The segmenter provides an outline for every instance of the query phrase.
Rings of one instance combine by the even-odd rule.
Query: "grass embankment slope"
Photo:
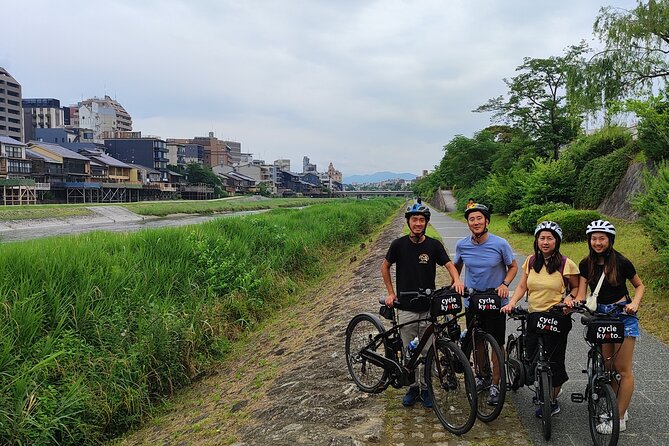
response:
[[[87,208],[94,206],[122,206],[135,213],[147,216],[165,216],[175,214],[207,214],[256,210],[306,206],[317,203],[324,203],[330,199],[292,198],[259,199],[256,197],[235,197],[228,199],[223,199],[196,201],[179,200],[175,201],[161,201],[126,203],[95,203],[10,206],[0,207],[0,221],[38,219],[62,218],[94,215],[95,213]]]
[[[358,243],[397,210],[399,200],[338,201],[319,204],[298,210],[278,210],[258,216],[214,220],[202,225],[119,234],[98,232],[72,237],[52,238],[0,246],[0,409],[0,445],[93,444],[112,438],[139,423],[157,402],[207,371],[213,362],[223,357],[239,334],[276,312],[310,284],[322,277],[349,247]]]
[[[660,262],[657,253],[652,247],[650,239],[646,234],[641,223],[621,220],[607,217],[616,227],[617,234],[614,248],[631,260],[645,285],[646,289],[642,302],[639,308],[639,314],[642,327],[660,338],[664,343],[669,344],[669,291],[665,286],[669,278],[667,273]],[[491,232],[507,239],[512,246],[519,252],[528,255],[532,254],[534,240],[532,236],[511,231],[507,223],[507,217],[499,215],[493,215],[490,227]],[[568,242],[561,245],[561,252],[573,260],[578,264],[588,253],[588,247],[586,242]],[[452,213],[453,218],[462,218],[460,214]],[[632,294],[632,290],[628,283],[628,288]]]

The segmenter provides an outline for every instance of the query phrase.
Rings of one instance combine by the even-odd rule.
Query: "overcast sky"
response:
[[[538,58],[561,55],[565,47],[585,39],[593,44],[592,25],[600,7],[608,5],[630,9],[637,3],[632,0],[488,0],[394,1],[334,0],[330,1],[268,0],[112,0],[104,1],[0,0],[2,15],[0,63],[22,85],[23,97],[54,97],[64,106],[95,96],[110,95],[119,101],[133,118],[133,130],[166,138],[205,136],[212,130],[218,138],[241,141],[243,150],[269,162],[279,158],[291,159],[291,169],[300,172],[305,154],[323,172],[331,161],[345,176],[386,170],[418,174],[440,162],[445,144],[458,134],[468,136],[489,125],[489,114],[474,114],[471,110],[506,91],[502,79],[511,76],[524,57]]]

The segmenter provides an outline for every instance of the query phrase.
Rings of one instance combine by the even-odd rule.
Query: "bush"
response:
[[[585,165],[579,176],[576,191],[575,202],[575,206],[580,208],[591,209],[595,208],[600,205],[603,200],[613,192],[626,172],[634,153],[633,146],[630,144],[607,155],[593,159]]]
[[[547,214],[540,217],[536,223],[539,221],[548,220],[556,222],[561,226],[563,234],[563,241],[572,242],[585,240],[585,231],[588,224],[603,217],[598,212],[589,210],[559,210]]]
[[[665,162],[659,166],[656,175],[652,176],[647,172],[644,173],[644,180],[646,192],[636,197],[632,203],[634,209],[640,214],[642,223],[647,230],[654,247],[660,254],[660,256],[666,268],[669,269],[669,165]]]
[[[510,214],[507,222],[512,231],[533,234],[535,228],[541,216],[560,210],[568,210],[572,207],[564,203],[554,203],[553,202],[540,205],[532,205],[516,210]]]
[[[506,174],[492,174],[488,176],[485,182],[485,194],[487,201],[496,213],[508,214],[514,211],[520,207],[520,202],[523,195],[523,188],[521,180],[522,175],[517,172]]]
[[[577,171],[573,163],[568,159],[562,159],[556,160],[551,160],[535,159],[533,167],[525,178],[521,180],[523,191],[523,196],[521,203],[523,207],[535,204],[544,204],[550,202],[559,202],[572,204],[575,193],[574,185],[578,177]]]
[[[582,169],[589,161],[609,154],[628,145],[632,139],[628,129],[620,127],[607,127],[597,132],[580,138],[566,149],[563,155],[563,159],[569,159],[578,170]]]

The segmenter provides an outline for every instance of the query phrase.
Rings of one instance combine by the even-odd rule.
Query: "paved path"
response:
[[[637,342],[634,359],[636,386],[629,411],[630,418],[627,424],[627,430],[622,433],[618,444],[622,446],[635,445],[653,446],[658,445],[669,445],[669,348],[643,329]],[[585,375],[580,372],[586,367],[587,346],[582,337],[582,326],[579,320],[580,316],[576,315],[569,339],[566,362],[570,380],[563,386],[564,392],[560,400],[562,412],[553,418],[553,435],[550,442],[546,442],[542,439],[540,422],[534,415],[534,406],[531,402],[532,392],[526,388],[507,393],[519,413],[534,445],[550,444],[557,445],[592,445],[587,422],[587,407],[585,403],[577,404],[570,401],[569,395],[573,392],[582,392],[585,388]],[[440,233],[449,255],[454,256],[456,240],[469,234],[464,218],[460,220],[455,220],[438,211],[432,209],[431,225]],[[525,255],[516,255],[519,266],[525,261]],[[507,328],[507,334],[515,329],[516,324],[510,322]],[[520,273],[510,287],[515,289]]]

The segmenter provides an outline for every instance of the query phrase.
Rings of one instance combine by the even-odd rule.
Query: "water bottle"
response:
[[[466,329],[462,331],[460,335],[460,341],[461,345],[464,344],[465,339],[467,335],[467,329]]]
[[[420,338],[416,337],[411,341],[410,341],[407,347],[406,360],[407,362],[410,361],[412,355],[419,343],[419,339]]]

